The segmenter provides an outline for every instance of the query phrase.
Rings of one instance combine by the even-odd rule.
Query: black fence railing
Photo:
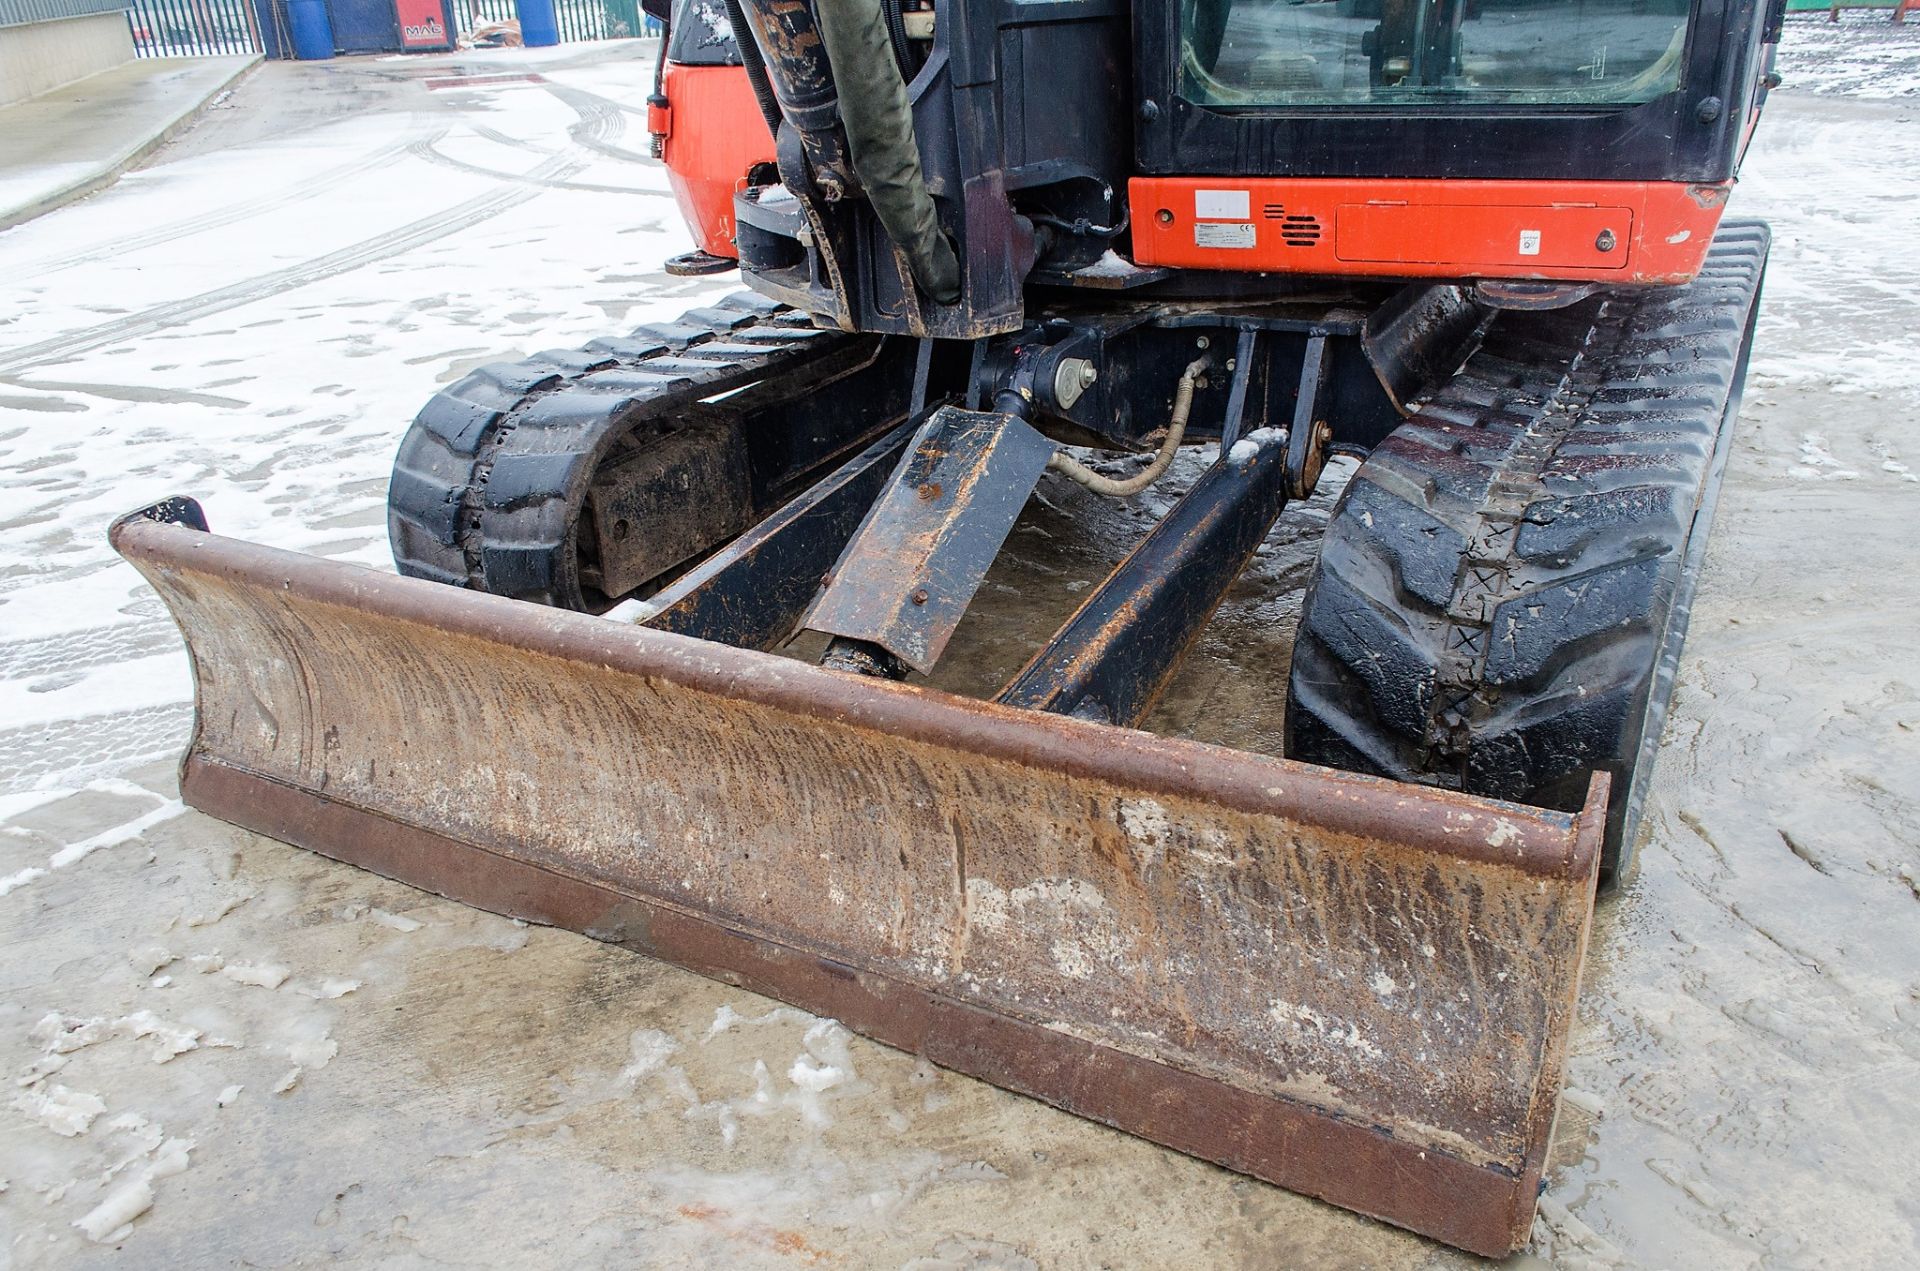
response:
[[[244,54],[259,52],[262,48],[256,15],[249,0],[127,0],[128,20],[138,57]]]

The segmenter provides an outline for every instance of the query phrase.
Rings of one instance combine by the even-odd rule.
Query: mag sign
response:
[[[443,50],[452,46],[447,13],[442,0],[393,0],[396,18],[400,33],[402,48],[406,50]]]

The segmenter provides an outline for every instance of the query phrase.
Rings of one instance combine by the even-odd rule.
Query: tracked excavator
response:
[[[432,397],[400,442],[389,498],[397,576],[212,536],[192,499],[174,498],[117,521],[112,538],[169,604],[192,653],[198,698],[183,795],[212,815],[481,907],[579,931],[832,1016],[874,1039],[1188,1153],[1489,1256],[1525,1242],[1542,1179],[1594,900],[1628,871],[1737,407],[1769,239],[1764,225],[1721,218],[1768,85],[1782,5],[1707,0],[679,0],[646,108],[697,247],[668,264],[679,275],[737,271],[745,289],[664,322],[473,371]],[[1357,460],[1330,515],[1295,637],[1279,755],[1205,744],[1139,727],[1287,507],[1312,495],[1336,455]],[[970,699],[927,682],[1034,492],[1076,486],[1159,514],[999,690]]]

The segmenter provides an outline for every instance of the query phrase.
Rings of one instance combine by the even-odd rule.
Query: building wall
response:
[[[0,107],[123,63],[134,56],[134,48],[125,12],[116,10],[14,25],[0,25]]]

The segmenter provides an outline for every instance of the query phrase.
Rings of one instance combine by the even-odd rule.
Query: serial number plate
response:
[[[1194,243],[1198,247],[1252,249],[1257,246],[1256,227],[1250,223],[1239,224],[1229,223],[1200,223],[1194,225]]]

